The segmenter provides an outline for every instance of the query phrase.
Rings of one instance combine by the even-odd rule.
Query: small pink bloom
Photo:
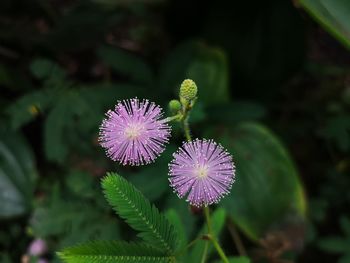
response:
[[[228,194],[235,179],[235,167],[230,154],[220,145],[211,140],[200,140],[196,140],[184,143],[174,155],[174,158],[169,165],[169,181],[174,190],[180,198],[187,197],[187,200],[190,204],[198,207],[205,206],[218,202],[224,195]]]
[[[46,253],[47,251],[47,247],[46,242],[42,239],[34,239],[30,244],[28,250],[29,255],[34,256],[40,256]]]
[[[163,114],[161,108],[157,105],[147,100],[141,100],[135,98],[120,102],[116,105],[114,111],[108,111],[100,127],[100,131],[99,140],[102,147],[106,149],[107,154],[112,160],[117,161],[123,165],[140,165],[147,164],[154,161],[164,150],[164,144],[168,142],[170,135],[170,127],[165,120],[161,120]]]

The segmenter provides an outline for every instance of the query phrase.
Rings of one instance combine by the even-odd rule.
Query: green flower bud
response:
[[[169,108],[172,113],[176,113],[181,110],[181,105],[180,101],[179,101],[175,99],[174,99],[170,101],[169,104]]]
[[[183,98],[189,101],[195,99],[197,94],[197,87],[194,81],[190,79],[185,79],[182,83],[180,87],[180,98]]]

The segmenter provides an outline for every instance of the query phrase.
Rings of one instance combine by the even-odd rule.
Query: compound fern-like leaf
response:
[[[108,173],[106,177],[102,181],[102,186],[104,190],[104,193],[109,203],[120,217],[126,220],[127,223],[134,229],[140,232],[138,235],[145,241],[151,245],[160,249],[170,254],[174,251],[177,240],[176,234],[174,228],[164,215],[160,214],[159,210],[146,199],[137,189],[121,176],[113,173]]]
[[[95,241],[64,249],[62,252],[58,252],[58,256],[64,261],[68,263],[117,263],[137,262],[140,263],[167,263],[174,262],[174,257],[167,255],[158,249],[145,244],[135,243],[130,243],[122,241]]]

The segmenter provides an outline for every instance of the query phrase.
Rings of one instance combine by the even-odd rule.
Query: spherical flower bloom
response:
[[[198,207],[205,206],[216,203],[226,194],[228,194],[231,187],[235,179],[235,167],[231,155],[220,145],[211,140],[197,140],[185,142],[174,155],[174,158],[169,165],[169,178],[170,184],[180,198],[187,196],[187,200],[190,204]]]
[[[28,250],[29,255],[36,256],[40,256],[46,253],[47,251],[47,247],[46,242],[42,239],[34,239],[30,244]]]
[[[117,161],[123,165],[141,165],[149,163],[155,160],[164,149],[164,144],[168,142],[171,130],[165,119],[161,120],[163,113],[161,108],[157,105],[147,100],[141,100],[135,98],[119,102],[115,107],[114,111],[110,110],[106,113],[106,117],[103,121],[100,127],[100,132],[99,139],[101,146],[105,148],[107,154],[112,160]]]

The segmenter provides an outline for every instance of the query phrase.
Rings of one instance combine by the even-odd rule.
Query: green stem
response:
[[[182,116],[182,114],[179,114],[169,117],[166,118],[162,121],[165,122],[167,123],[168,122],[180,120]]]
[[[207,224],[208,230],[208,236],[210,240],[213,244],[219,255],[224,263],[229,263],[228,259],[225,254],[223,250],[219,244],[212,229],[209,208],[206,206],[203,208]],[[187,103],[189,102],[183,101],[182,117],[181,121],[183,128],[184,134],[186,138],[187,142],[192,140],[191,135],[189,123],[189,114],[194,104],[194,100],[191,104]],[[205,262],[209,244],[206,241],[205,246],[201,260],[201,263]]]
[[[212,229],[210,217],[210,214],[208,206],[205,206],[203,210],[204,210],[204,212],[207,224],[208,230],[208,235],[210,239],[218,253],[224,263],[229,263],[229,261],[223,250],[218,242]]]
[[[203,263],[205,263],[207,255],[209,244],[208,242],[205,242],[204,248],[201,260],[200,262]]]
[[[187,141],[191,141],[192,140],[191,135],[189,124],[188,119],[188,117],[185,117],[187,118],[183,120],[183,127],[185,136]]]

